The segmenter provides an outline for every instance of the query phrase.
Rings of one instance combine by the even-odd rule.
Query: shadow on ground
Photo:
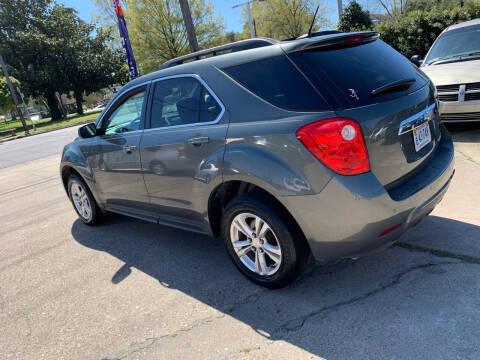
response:
[[[455,142],[477,143],[480,142],[480,122],[471,122],[469,123],[447,123],[445,124],[447,128],[451,134]]]
[[[430,229],[435,228],[435,234],[447,234],[436,239],[439,249],[445,244],[455,244],[455,234],[467,234],[472,239],[480,239],[480,227],[450,219],[430,216],[410,232],[415,232],[415,248],[395,246],[383,252],[357,261],[328,266],[312,265],[301,278],[289,287],[274,291],[261,288],[244,279],[234,267],[227,255],[220,239],[185,232],[118,216],[113,217],[100,227],[93,228],[83,225],[78,219],[72,226],[73,237],[84,246],[109,253],[125,263],[120,269],[112,269],[111,281],[117,285],[128,276],[133,267],[156,279],[163,286],[178,290],[243,322],[263,336],[272,340],[284,340],[313,354],[331,359],[374,358],[452,358],[468,354],[468,358],[479,358],[478,337],[480,286],[477,263],[454,255],[452,249],[441,254],[430,253],[428,248],[423,248],[421,238],[428,238]],[[409,244],[409,232],[399,240],[404,244]]]

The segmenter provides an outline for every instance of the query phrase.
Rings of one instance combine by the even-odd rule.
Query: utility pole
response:
[[[187,0],[179,0],[184,21],[188,40],[191,52],[197,52],[199,49],[194,27],[189,6]]]
[[[253,24],[252,16],[251,11],[251,3],[249,2],[248,1],[246,5],[247,9],[249,22],[250,31],[251,35],[251,38],[254,38],[255,36],[255,32]]]
[[[235,8],[243,6],[246,6],[247,10],[248,17],[249,21],[249,26],[251,37],[252,38],[254,38],[256,35],[255,29],[252,17],[251,10],[251,3],[263,1],[265,0],[250,0],[250,1],[232,6],[232,9]]]
[[[338,15],[340,21],[340,18],[343,12],[343,5],[342,0],[337,0],[338,8]]]
[[[1,54],[0,55],[0,63],[7,82],[12,99],[15,105],[23,127],[26,135],[30,135],[23,114],[19,105],[17,97],[9,77],[7,69],[5,63]]]

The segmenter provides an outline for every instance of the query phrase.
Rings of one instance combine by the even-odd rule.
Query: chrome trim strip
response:
[[[460,85],[458,96],[458,100],[459,102],[463,102],[465,101],[466,89],[466,85]]]
[[[399,126],[398,135],[401,135],[410,131],[422,124],[426,121],[431,121],[429,114],[435,110],[436,105],[437,104],[433,103],[425,109],[417,113],[402,121]]]
[[[175,125],[164,127],[158,127],[154,128],[144,129],[144,133],[148,133],[153,131],[160,130],[176,129],[187,128],[196,126],[200,126],[217,124],[219,122],[217,121],[213,122],[212,120],[212,122],[196,123],[191,124]]]
[[[155,130],[169,129],[182,128],[197,126],[211,125],[219,122],[223,116],[225,112],[226,108],[222,102],[215,93],[208,85],[199,75],[195,74],[176,74],[178,75],[173,75],[160,78],[152,80],[152,85],[157,82],[171,79],[178,78],[188,77],[193,78],[199,81],[206,88],[221,107],[221,111],[215,120],[208,122],[199,122],[190,124],[176,125],[169,126],[144,129],[145,132],[149,132]]]
[[[126,93],[139,87],[148,85],[153,80],[149,80],[135,85],[126,89],[120,90],[115,96],[107,105],[104,109],[100,114],[95,123],[97,129],[100,129],[102,125],[104,114],[106,114],[113,105],[118,101],[115,100],[119,98],[122,96]]]

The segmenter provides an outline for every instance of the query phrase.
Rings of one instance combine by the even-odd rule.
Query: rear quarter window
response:
[[[319,91],[335,97],[343,108],[348,108],[368,105],[397,98],[418,90],[426,84],[427,80],[410,61],[382,41],[378,39],[374,41],[345,48],[337,49],[298,51],[288,55],[312,82]],[[389,83],[414,77],[416,81],[408,90],[374,97],[370,96],[371,91]]]
[[[326,102],[285,55],[275,56],[268,58],[223,68],[222,70],[237,82],[252,92],[266,101],[276,106],[287,110],[296,111],[324,111],[330,108]]]

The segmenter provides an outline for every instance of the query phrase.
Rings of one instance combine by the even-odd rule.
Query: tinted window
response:
[[[478,56],[480,52],[480,26],[471,26],[448,31],[440,36],[431,49],[425,62],[427,64],[434,61],[451,58],[458,56],[467,55],[474,53]]]
[[[145,91],[141,91],[131,96],[115,109],[108,119],[105,126],[105,134],[113,134],[137,130],[140,130],[142,108],[143,106]]]
[[[216,120],[222,110],[220,106],[213,96],[201,82],[191,77],[182,77],[158,81],[155,85],[152,101],[151,124],[151,128],[174,126],[198,123],[206,123]]]
[[[392,48],[380,40],[375,41],[351,47],[327,50],[313,50],[293,53],[288,55],[299,67],[321,92],[330,92],[340,101],[342,107],[353,107],[366,105],[399,97],[416,90],[425,85],[426,80],[412,63]],[[413,78],[417,80],[408,90],[375,97],[370,96],[371,91],[393,82]]]
[[[228,75],[255,94],[274,105],[290,110],[299,111],[317,111],[326,110],[329,108],[322,98],[288,59],[286,56],[282,56],[273,57],[237,65],[223,69]]]

